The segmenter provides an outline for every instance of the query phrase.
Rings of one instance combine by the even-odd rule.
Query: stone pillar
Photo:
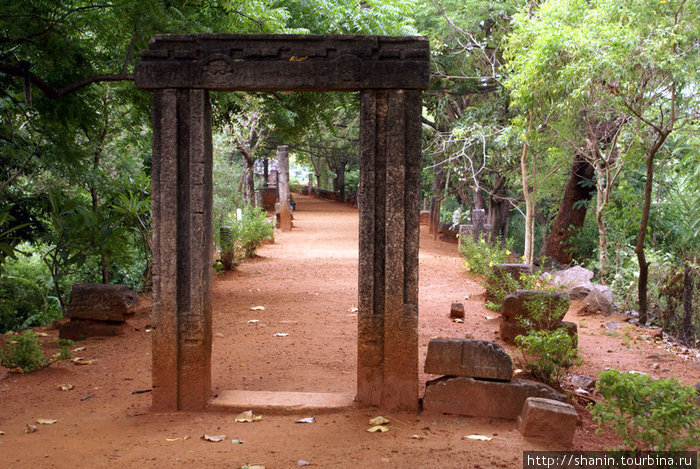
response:
[[[152,213],[153,219],[153,288],[152,317],[154,328],[152,335],[153,408],[157,411],[202,410],[210,397],[212,324],[211,309],[212,247],[212,170],[211,109],[207,90],[197,89],[162,89],[154,92],[153,105]]]
[[[358,381],[357,400],[364,405],[376,405],[389,410],[416,410],[418,406],[418,273],[419,203],[421,124],[421,95],[419,91],[395,90],[361,92],[360,169],[360,237],[358,337]]]
[[[280,202],[280,227],[282,231],[291,231],[292,227],[291,210],[289,201],[290,197],[289,175],[288,145],[281,145],[277,147],[278,161],[277,170],[278,168],[278,183]]]

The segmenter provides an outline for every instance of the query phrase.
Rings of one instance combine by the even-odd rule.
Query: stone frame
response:
[[[206,408],[211,392],[212,307],[211,302],[212,252],[212,171],[211,110],[207,91],[360,91],[360,211],[357,392],[356,400],[362,405],[372,405],[391,410],[418,410],[418,261],[421,118],[421,93],[429,84],[429,46],[426,38],[347,35],[258,35],[204,34],[200,35],[154,35],[135,68],[135,85],[153,93],[153,152],[152,175],[153,251],[153,409],[158,411],[199,410]]]

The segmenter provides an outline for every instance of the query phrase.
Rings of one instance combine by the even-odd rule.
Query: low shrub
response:
[[[22,334],[14,337],[3,350],[0,350],[0,364],[5,367],[15,371],[19,371],[28,373],[45,367],[59,360],[67,360],[72,358],[74,353],[69,349],[75,345],[73,341],[62,339],[55,340],[59,346],[59,351],[55,353],[51,359],[46,358],[42,350],[42,344],[37,334],[31,330],[27,330]]]
[[[536,378],[546,383],[557,386],[560,382],[568,368],[581,362],[577,350],[574,346],[573,341],[565,329],[561,328],[552,331],[544,330],[530,332],[526,335],[519,335],[514,339],[521,352],[525,368]]]
[[[494,311],[500,311],[503,301],[507,295],[514,293],[520,289],[534,289],[538,288],[541,282],[538,274],[521,274],[519,278],[515,279],[510,273],[505,272],[497,274],[492,268],[487,274],[485,289],[491,299],[486,307]]]
[[[219,244],[221,253],[220,270],[231,270],[245,258],[252,257],[259,246],[266,240],[271,239],[274,233],[274,225],[268,220],[264,211],[260,208],[248,205],[241,212],[241,219],[239,220],[232,216],[227,217],[226,224],[221,226],[219,233]]]
[[[509,256],[511,255],[512,239],[508,239],[503,247],[498,243],[488,242],[481,234],[476,242],[472,236],[460,236],[460,254],[466,263],[464,265],[467,270],[478,274],[485,275],[489,273],[494,265],[501,264],[507,261]]]
[[[697,401],[698,397],[695,388],[683,385],[674,379],[661,379],[655,380],[645,374],[630,372],[624,373],[611,369],[600,373],[597,388],[604,399],[590,408],[597,424],[613,428],[623,440],[626,447],[620,449],[642,450],[673,451],[697,449],[700,445],[700,407]]]

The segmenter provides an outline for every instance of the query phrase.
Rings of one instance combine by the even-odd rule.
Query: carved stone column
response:
[[[280,227],[281,231],[292,231],[292,218],[291,209],[289,201],[290,196],[289,175],[289,168],[288,145],[281,145],[277,147],[278,162],[277,166],[278,170],[278,183],[280,202]]]
[[[154,92],[153,107],[152,213],[153,217],[153,344],[152,349],[153,371],[153,408],[158,411],[199,410],[205,407],[210,396],[212,324],[211,303],[212,253],[212,167],[211,112],[208,91],[199,89],[161,89]]]
[[[395,410],[399,409],[414,410],[418,408],[418,272],[419,202],[421,123],[421,95],[419,91],[397,90],[361,92],[360,169],[360,240],[358,336],[358,383],[357,398],[360,403]]]

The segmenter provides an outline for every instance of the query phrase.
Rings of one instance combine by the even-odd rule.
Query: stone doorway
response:
[[[356,400],[363,405],[374,405],[391,410],[418,408],[418,268],[421,94],[429,85],[429,49],[427,39],[349,35],[246,35],[210,34],[202,35],[160,35],[152,38],[134,72],[137,87],[153,92],[153,137],[152,190],[153,237],[153,408],[158,411],[202,410],[211,398],[211,355],[212,333],[211,289],[212,267],[212,122],[208,91],[360,91],[360,219],[357,390]]]

